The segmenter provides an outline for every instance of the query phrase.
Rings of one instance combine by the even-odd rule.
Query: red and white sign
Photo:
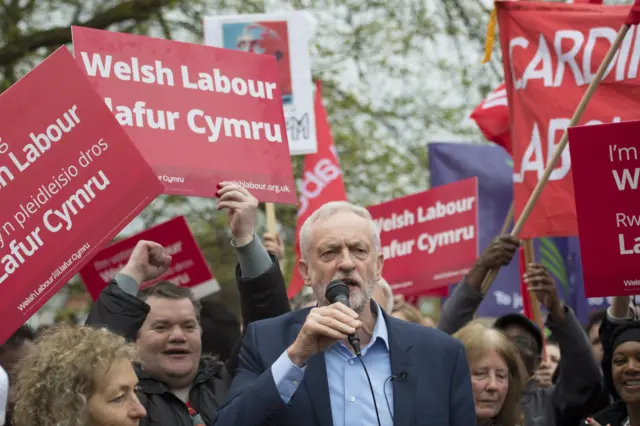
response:
[[[275,57],[206,46],[72,26],[74,54],[91,81],[164,185],[166,194],[215,197],[218,182],[235,181],[249,190],[261,201],[279,203],[296,203],[296,197],[280,89],[277,84],[279,76]]]
[[[63,46],[0,96],[0,116],[3,124],[0,128],[0,192],[2,196],[0,234],[0,343],[4,341],[162,191],[162,185],[77,65],[69,51]]]
[[[179,216],[168,221],[148,229],[128,238],[116,242],[101,251],[80,272],[81,277],[94,300],[122,268],[126,265],[134,248],[138,241],[143,240],[151,241],[161,244],[172,258],[172,262],[167,272],[155,280],[143,284],[141,288],[149,287],[162,280],[170,281],[177,285],[190,288],[198,299],[221,290],[220,286],[213,276],[194,238],[184,217]]]
[[[580,100],[615,38],[630,9],[626,6],[552,3],[548,2],[498,1],[497,8],[511,125],[512,152],[514,164],[514,197],[516,218],[520,216],[525,205],[551,158]],[[640,29],[632,25],[606,75],[589,104],[579,124],[599,124],[640,119],[640,81],[638,74],[640,59]],[[550,179],[519,236],[524,239],[548,236],[576,236],[578,232],[573,190],[573,182],[570,152],[566,149],[551,175]]]
[[[626,296],[640,293],[640,271],[638,267],[640,260],[640,197],[638,197],[640,173],[640,147],[637,140],[640,130],[640,121],[604,125],[575,127],[569,130],[571,157],[574,179],[575,198],[579,228],[579,236],[586,297]]]
[[[383,275],[396,293],[408,296],[424,294],[426,290],[444,287],[458,282],[466,274],[477,258],[478,254],[477,225],[477,178],[474,177],[373,206],[368,207],[380,233],[384,262]]]

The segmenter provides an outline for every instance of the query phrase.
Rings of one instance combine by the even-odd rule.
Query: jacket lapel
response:
[[[405,332],[400,321],[383,314],[387,323],[389,338],[391,366],[392,374],[397,377],[401,376],[403,372],[405,376],[402,380],[393,380],[394,425],[399,426],[405,426],[414,424],[413,410],[412,407],[415,401],[417,386],[417,374],[413,368],[413,359],[410,353],[412,339]]]
[[[319,426],[332,426],[333,422],[331,408],[324,353],[319,353],[308,360],[303,381],[304,388],[308,394],[309,401],[315,412],[315,417]],[[300,331],[311,308],[300,310],[300,315],[297,322],[291,330],[290,343],[294,341]]]
[[[303,382],[309,395],[309,398],[313,406],[319,426],[330,426],[333,424],[330,400],[324,353],[318,353],[308,361]]]

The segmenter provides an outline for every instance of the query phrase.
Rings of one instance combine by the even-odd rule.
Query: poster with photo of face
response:
[[[291,155],[301,155],[317,152],[317,145],[313,104],[313,86],[310,63],[309,42],[313,34],[312,23],[305,11],[273,14],[255,14],[206,17],[204,23],[205,45],[275,56],[278,64],[279,82]]]
[[[287,21],[266,21],[264,22],[226,23],[222,23],[223,47],[225,48],[275,56],[278,63],[280,89],[282,94],[283,105],[287,105],[293,103],[291,64],[288,29]]]

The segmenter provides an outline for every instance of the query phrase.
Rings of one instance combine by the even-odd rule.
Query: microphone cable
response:
[[[383,392],[388,409],[389,412],[392,419],[393,421],[394,419],[394,413],[392,412],[389,400],[387,393],[386,386],[387,382],[400,381],[404,380],[407,376],[407,375],[406,371],[401,371],[399,375],[393,375],[393,374],[386,379],[383,385]]]
[[[385,381],[383,385],[383,391],[388,409],[391,416],[392,420],[394,420],[394,415],[392,411],[386,391],[386,385],[389,380],[393,381],[395,376],[391,375]]]
[[[365,372],[369,385],[371,393],[373,399],[374,407],[375,408],[378,425],[379,426],[381,426],[381,423],[377,405],[376,400],[375,394],[369,374],[361,355],[357,355],[357,356],[361,363]],[[386,393],[385,396],[386,398]]]

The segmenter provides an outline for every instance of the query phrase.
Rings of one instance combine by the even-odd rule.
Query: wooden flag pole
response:
[[[511,233],[512,236],[517,236],[521,231],[533,208],[537,202],[551,174],[559,160],[568,142],[568,128],[576,125],[580,120],[587,106],[599,85],[606,70],[612,61],[627,33],[631,26],[625,23],[620,29],[615,40],[598,69],[593,80],[588,87],[574,113],[567,128],[566,128],[554,154],[547,166],[542,177],[538,182],[527,202]],[[497,268],[489,271],[483,282],[482,288],[489,289],[499,271]]]
[[[505,217],[502,228],[500,234],[500,235],[504,235],[507,234],[509,227],[514,216],[514,203],[512,202],[506,216]]]

